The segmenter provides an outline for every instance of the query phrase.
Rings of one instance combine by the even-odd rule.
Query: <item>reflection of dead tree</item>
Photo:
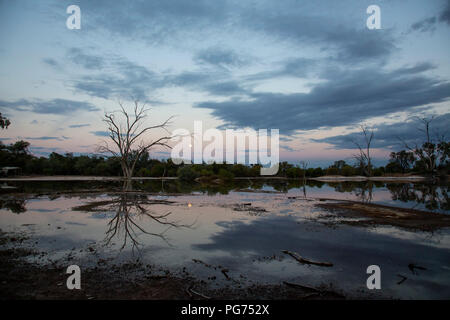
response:
[[[21,199],[4,199],[0,200],[0,209],[4,209],[2,208],[8,209],[12,212],[18,214],[22,213],[27,211],[25,204],[25,200]]]
[[[121,166],[127,189],[131,189],[131,180],[135,166],[140,157],[147,152],[153,147],[158,146],[171,148],[167,143],[171,137],[170,133],[167,131],[167,127],[170,123],[171,117],[162,123],[154,126],[143,126],[144,122],[147,118],[149,109],[144,106],[146,105],[139,106],[138,101],[135,101],[134,109],[132,114],[127,112],[119,101],[120,109],[121,110],[109,113],[105,113],[103,121],[108,125],[109,138],[114,142],[111,148],[105,140],[102,145],[98,147],[98,152],[112,154],[120,159]],[[149,133],[152,129],[164,129],[168,134],[149,142],[145,142],[143,138],[145,134]],[[118,113],[121,119],[115,118]]]
[[[374,136],[374,132],[372,131],[369,132],[366,126],[361,125],[361,129],[364,139],[365,144],[363,146],[355,140],[353,143],[357,146],[359,150],[359,154],[354,156],[357,161],[357,163],[363,171],[366,176],[372,176],[372,164],[370,152],[371,144]]]
[[[359,198],[362,203],[371,203],[371,202],[373,198],[373,183],[370,181],[365,184],[363,184],[359,187],[356,187],[355,190],[355,195]]]
[[[417,184],[413,185],[409,184],[388,184],[387,187],[391,193],[392,199],[400,201],[405,202],[411,201],[416,203],[416,206],[420,204],[424,205],[426,209],[433,210],[449,210],[450,204],[448,193],[449,187],[445,186],[439,186],[432,184]]]
[[[303,190],[304,198],[306,198],[306,174],[308,163],[305,161],[300,161],[300,165],[302,169],[303,173]]]
[[[121,250],[125,248],[128,242],[130,241],[132,245],[132,250],[139,249],[140,242],[138,241],[139,233],[158,237],[170,245],[170,244],[164,234],[173,227],[177,228],[188,227],[192,227],[193,223],[189,225],[181,224],[177,221],[171,221],[167,219],[171,214],[171,212],[167,212],[162,214],[157,214],[145,208],[146,205],[157,204],[164,204],[168,201],[148,200],[146,196],[142,197],[127,193],[120,195],[119,199],[113,201],[112,206],[116,212],[115,216],[108,222],[108,229],[106,232],[106,245],[109,245],[114,237],[123,235],[123,243],[121,247]],[[164,231],[159,233],[150,232],[144,229],[135,219],[138,218],[146,218],[160,226],[164,226],[166,227]]]

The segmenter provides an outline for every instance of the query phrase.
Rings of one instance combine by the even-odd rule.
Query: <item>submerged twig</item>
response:
[[[402,279],[398,282],[396,283],[399,285],[403,283],[403,282],[407,280],[407,277],[406,277],[402,275],[398,274],[396,275]]]
[[[333,264],[329,262],[319,262],[306,259],[299,255],[298,253],[289,251],[287,250],[282,250],[282,252],[289,255],[299,262],[301,263],[308,264],[316,265],[320,266],[329,267],[333,266]]]
[[[194,294],[199,296],[205,299],[210,299],[212,298],[203,294],[193,290],[192,287],[189,287],[187,290],[187,291],[189,294],[191,298],[193,296],[190,294]]]

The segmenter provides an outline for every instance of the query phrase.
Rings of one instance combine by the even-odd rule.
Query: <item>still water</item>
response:
[[[392,298],[450,298],[450,231],[448,227],[426,232],[385,225],[367,227],[345,223],[350,219],[327,211],[315,205],[332,201],[324,199],[347,199],[448,213],[448,186],[431,186],[416,184],[312,183],[304,187],[292,182],[249,181],[237,182],[231,186],[204,186],[197,184],[188,185],[175,181],[136,181],[135,189],[147,192],[127,194],[114,193],[115,189],[120,190],[120,183],[12,183],[16,191],[24,192],[21,197],[6,193],[2,194],[0,214],[0,228],[5,232],[21,232],[31,237],[23,243],[46,254],[29,258],[43,265],[56,261],[90,267],[104,263],[119,264],[133,259],[181,275],[183,271],[204,280],[213,287],[234,286],[246,286],[254,284],[275,284],[287,281],[313,286],[326,285],[351,297],[370,296]],[[382,273],[382,290],[374,292],[366,288],[367,267],[373,264],[379,265]],[[333,268],[300,264],[281,250],[289,250],[316,261],[333,262]],[[411,263],[427,269],[413,272],[408,267]],[[402,275],[408,279],[399,285]],[[302,199],[306,192],[309,201]],[[225,268],[228,278],[222,272]]]

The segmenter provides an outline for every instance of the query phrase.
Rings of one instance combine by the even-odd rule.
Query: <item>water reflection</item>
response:
[[[422,204],[429,210],[439,210],[437,209],[448,211],[450,210],[450,205],[448,193],[449,191],[449,186],[439,186],[428,184],[387,184],[386,187],[391,192],[392,196],[392,200],[397,201],[407,202],[411,201],[417,204]]]
[[[251,191],[278,192],[313,197],[326,197],[336,199],[344,199],[355,200],[367,203],[375,203],[444,212],[448,212],[450,208],[448,192],[449,192],[449,184],[438,185],[419,183],[398,183],[373,181],[357,182],[324,182],[309,180],[305,183],[301,180],[267,179],[237,179],[233,181],[221,184],[202,183],[192,182],[192,183],[169,179],[167,180],[134,180],[132,184],[133,190],[138,190],[153,194],[193,194],[197,193],[210,195],[227,194],[231,192]],[[85,182],[81,181],[63,182],[47,182],[43,181],[21,182],[9,182],[7,183],[16,188],[14,192],[39,193],[90,192],[122,191],[122,181],[111,181],[105,182],[99,181]]]
[[[131,246],[132,251],[139,250],[142,246],[141,237],[145,235],[156,237],[164,241],[167,245],[171,245],[166,236],[167,231],[173,228],[190,228],[195,224],[184,224],[179,221],[172,219],[172,211],[158,212],[154,209],[148,208],[153,205],[170,205],[172,202],[164,200],[149,199],[147,195],[141,193],[125,192],[108,201],[105,207],[105,202],[99,202],[98,205],[103,207],[99,210],[91,205],[89,209],[102,212],[114,212],[113,217],[108,221],[104,245],[107,246],[118,240],[122,251],[127,245]],[[162,227],[162,231],[153,232],[152,230],[161,230]]]
[[[23,199],[0,199],[0,209],[7,209],[14,213],[18,214],[22,213],[26,211],[26,201]]]

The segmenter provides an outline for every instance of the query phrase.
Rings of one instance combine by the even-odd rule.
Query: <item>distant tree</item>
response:
[[[449,164],[450,154],[450,142],[444,141],[446,140],[441,140],[438,144],[437,151],[438,149],[439,159],[439,165],[443,167],[448,168]]]
[[[417,158],[416,165],[417,168],[422,168],[425,172],[430,174],[434,177],[436,174],[438,165],[446,162],[448,158],[448,143],[445,139],[445,136],[441,136],[437,142],[438,139],[433,139],[431,131],[431,124],[435,117],[429,118],[417,118],[423,124],[423,128],[418,130],[424,134],[424,139],[425,141],[421,144],[416,144],[412,146],[405,142],[405,147],[409,150],[414,153]]]
[[[113,146],[110,146],[107,141],[103,141],[103,145],[98,147],[98,152],[109,153],[119,158],[122,170],[126,183],[126,188],[131,188],[131,179],[133,175],[136,164],[141,157],[149,151],[152,147],[159,146],[170,148],[167,143],[171,137],[167,129],[172,117],[160,124],[152,126],[146,126],[145,121],[148,116],[149,109],[135,101],[132,114],[126,111],[122,104],[119,101],[120,110],[115,112],[105,113],[103,121],[108,125],[109,137],[113,143]],[[168,134],[151,141],[145,141],[144,135],[154,129],[163,129]]]
[[[340,173],[341,171],[344,167],[346,164],[347,163],[343,160],[337,160],[339,161],[335,161],[333,165],[333,167],[337,168]]]
[[[391,152],[390,157],[390,162],[394,164],[395,165],[390,167],[398,167],[401,172],[403,173],[410,168],[413,164],[415,160],[414,153],[403,150],[402,150],[398,152]]]
[[[5,117],[0,113],[0,127],[3,129],[7,129],[8,127],[11,123],[9,119]]]

